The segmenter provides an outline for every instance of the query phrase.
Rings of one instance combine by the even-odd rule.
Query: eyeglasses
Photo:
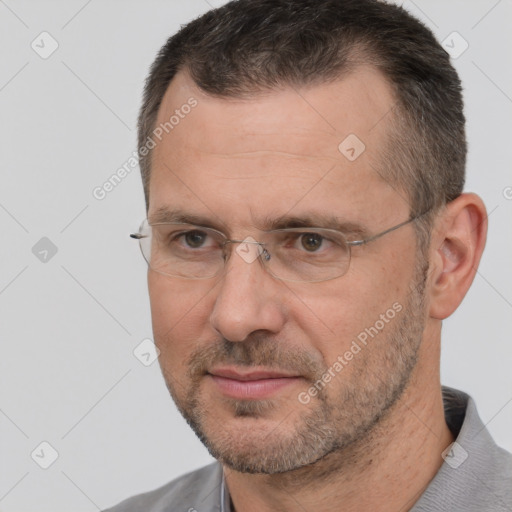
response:
[[[279,229],[263,232],[259,242],[250,237],[243,240],[228,239],[222,232],[214,229],[195,225],[178,223],[159,223],[149,224],[147,219],[143,221],[138,233],[130,234],[132,238],[139,240],[140,248],[143,256],[151,269],[166,276],[193,279],[206,279],[214,277],[222,272],[231,254],[231,244],[240,244],[235,251],[249,264],[258,259],[272,276],[280,280],[296,282],[320,282],[342,277],[348,270],[351,257],[351,247],[363,245],[373,241],[414,221],[424,214],[420,214],[382,232],[362,240],[349,241],[343,232],[333,229],[309,227]]]

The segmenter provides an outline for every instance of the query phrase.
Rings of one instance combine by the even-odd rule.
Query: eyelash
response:
[[[177,242],[182,243],[185,248],[198,250],[209,246],[203,244],[202,246],[194,248],[190,246],[186,241],[187,235],[198,233],[196,234],[212,238],[206,231],[202,231],[199,229],[192,229],[194,230],[183,231],[172,233],[168,235],[169,243]],[[318,234],[314,232],[304,231],[305,232],[287,233],[285,238],[283,238],[281,245],[293,246],[296,250],[295,244],[300,241],[302,237],[307,235]],[[312,253],[318,253],[326,250],[325,244],[336,244],[336,242],[327,238],[323,235],[319,234],[320,240],[319,250],[315,251],[309,251]],[[305,248],[304,252],[308,252]]]

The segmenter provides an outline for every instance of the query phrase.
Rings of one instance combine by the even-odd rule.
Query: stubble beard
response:
[[[329,384],[306,406],[297,401],[296,412],[282,418],[270,427],[257,429],[258,418],[267,418],[279,408],[279,400],[239,400],[223,398],[223,406],[229,408],[232,417],[222,421],[213,409],[215,405],[206,401],[201,395],[200,387],[207,369],[218,363],[246,366],[262,365],[266,367],[300,372],[312,384],[322,377],[327,368],[305,352],[285,352],[274,339],[259,335],[243,342],[233,343],[223,339],[209,344],[194,352],[190,358],[186,392],[162,367],[167,386],[180,412],[213,457],[229,468],[242,473],[261,474],[273,474],[289,472],[312,465],[336,452],[336,465],[344,454],[355,454],[354,446],[367,444],[374,429],[398,401],[406,388],[417,362],[425,320],[424,290],[429,265],[424,260],[418,262],[408,299],[400,312],[375,339],[370,341],[350,363],[352,367],[348,379],[345,368],[333,381],[344,379],[341,388],[338,383]],[[231,429],[226,428],[233,417],[251,420]],[[326,475],[336,468],[322,469]],[[333,394],[336,385],[339,391]]]

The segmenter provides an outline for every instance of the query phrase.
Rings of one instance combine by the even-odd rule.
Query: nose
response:
[[[276,334],[281,330],[285,322],[286,314],[283,296],[283,285],[268,274],[261,264],[259,259],[248,262],[235,251],[232,252],[221,280],[210,318],[211,324],[216,331],[226,339],[233,342],[243,341],[253,332],[263,330]]]

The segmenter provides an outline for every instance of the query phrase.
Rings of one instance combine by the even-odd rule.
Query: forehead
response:
[[[173,209],[186,206],[206,215],[208,209],[219,215],[230,212],[229,205],[236,206],[239,219],[243,217],[242,210],[253,211],[263,208],[267,210],[284,210],[299,202],[302,208],[317,210],[329,203],[343,203],[355,209],[358,203],[370,201],[380,194],[387,195],[396,193],[382,178],[378,171],[386,140],[386,125],[395,101],[389,85],[378,71],[370,67],[361,67],[342,79],[309,87],[284,87],[242,99],[213,97],[200,90],[186,73],[180,72],[170,84],[158,113],[156,128],[164,127],[153,153],[150,186],[150,212],[168,205]]]

